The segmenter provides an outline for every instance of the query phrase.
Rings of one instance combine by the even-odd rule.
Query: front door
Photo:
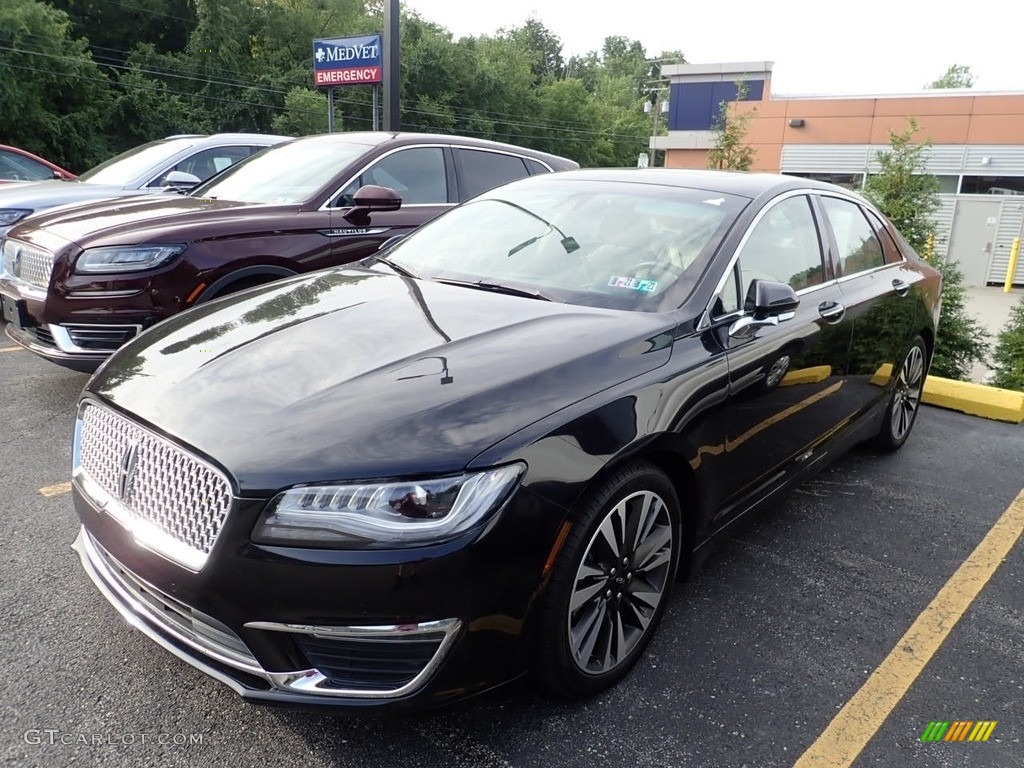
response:
[[[949,259],[959,264],[964,276],[964,285],[969,286],[984,286],[987,281],[991,259],[995,245],[1001,206],[1001,200],[973,199],[957,199],[952,225],[948,253]]]
[[[836,429],[842,417],[846,367],[852,328],[846,316],[842,294],[824,261],[822,232],[807,194],[794,194],[773,203],[755,223],[740,250],[734,282],[723,291],[721,329],[724,334],[735,317],[730,311],[729,301],[743,301],[738,311],[747,315],[754,309],[746,299],[753,280],[768,280],[790,284],[801,301],[795,313],[774,327],[762,328],[750,339],[726,338],[729,375],[728,430],[726,445],[728,487],[721,489],[716,527],[724,524],[773,491],[789,474],[817,461],[818,449]]]

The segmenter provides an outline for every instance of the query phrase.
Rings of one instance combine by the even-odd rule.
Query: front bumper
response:
[[[74,484],[73,497],[83,528],[75,547],[90,578],[127,621],[170,652],[251,700],[289,705],[389,711],[440,706],[478,694],[518,678],[527,670],[531,646],[528,616],[542,586],[544,565],[562,519],[561,511],[521,488],[488,533],[416,551],[327,551],[258,546],[249,541],[249,533],[266,502],[236,498],[220,536],[203,568],[194,573],[142,547],[116,519],[95,507]]]
[[[139,578],[108,554],[83,527],[73,546],[90,578],[128,623],[183,660],[221,681],[247,698],[288,703],[336,703],[354,705],[395,701],[410,697],[430,681],[447,656],[463,628],[460,619],[449,619],[410,625],[327,627],[256,622],[247,625],[254,629],[300,636],[307,642],[298,642],[322,666],[276,673],[264,669],[242,641],[229,627],[177,600]],[[391,654],[379,652],[389,645]],[[376,658],[359,658],[360,652]],[[363,681],[354,679],[362,673]]]

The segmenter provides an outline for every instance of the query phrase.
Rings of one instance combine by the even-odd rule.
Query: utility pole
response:
[[[385,131],[401,131],[400,108],[400,38],[399,21],[400,15],[399,0],[384,0],[384,57],[383,66],[384,70],[383,91],[383,127]]]

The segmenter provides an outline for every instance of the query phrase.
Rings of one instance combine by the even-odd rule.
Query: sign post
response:
[[[322,39],[314,40],[314,85],[327,88],[328,102],[328,132],[334,132],[334,87],[373,84],[376,102],[377,87],[383,80],[383,67],[382,36],[378,34],[355,37]]]

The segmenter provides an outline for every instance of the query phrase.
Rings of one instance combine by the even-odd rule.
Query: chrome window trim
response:
[[[103,350],[88,349],[79,346],[72,341],[68,329],[61,325],[55,324],[46,324],[58,348],[63,352],[71,353],[96,354],[102,353]],[[99,329],[106,328],[122,329],[129,328],[134,328],[136,337],[142,330],[142,326],[137,324],[106,324],[72,323],[76,326],[86,326]]]
[[[772,199],[769,203],[762,208],[748,226],[730,259],[728,266],[722,275],[701,315],[697,328],[698,333],[711,327],[711,312],[715,301],[732,275],[734,269],[753,231],[769,211],[782,202],[791,198],[799,196],[812,196],[823,191],[810,188],[802,188],[785,192]],[[797,292],[798,297],[805,291],[824,287],[837,281],[833,279],[825,283],[807,288]],[[743,310],[738,313],[732,313],[716,318],[716,322],[721,319],[735,314],[742,316]],[[834,196],[851,200],[853,199],[827,191]],[[820,227],[822,223],[815,217],[816,224]],[[827,254],[822,253],[823,260]]]
[[[328,211],[341,210],[341,207],[332,206],[328,204],[337,197],[341,191],[374,165],[390,155],[400,151],[416,148],[448,148],[452,150],[454,155],[454,150],[468,150],[498,154],[515,157],[524,161],[528,159],[535,161],[547,168],[549,173],[555,172],[551,165],[538,158],[504,149],[461,145],[457,144],[428,143],[424,144],[410,144],[394,148],[376,157],[367,163],[357,172],[350,177],[330,194],[324,204],[319,207],[317,211]],[[458,203],[444,202],[446,203],[429,203],[407,204],[403,203],[402,208],[446,206],[450,208],[455,207]],[[529,178],[529,167],[524,164],[528,175],[522,178]],[[446,167],[446,183],[447,181],[447,165]]]
[[[842,283],[861,277],[874,274],[882,271],[886,269],[901,267],[906,262],[896,262],[894,263],[886,263],[879,266],[857,272],[837,278],[837,282]]]
[[[318,696],[372,699],[391,699],[409,695],[423,687],[438,669],[453,645],[462,624],[461,619],[452,618],[408,625],[354,626],[316,626],[257,621],[244,623],[245,628],[280,632],[295,633],[327,638],[340,637],[360,638],[387,637],[443,633],[443,638],[429,661],[413,679],[398,688],[370,689],[320,688],[329,679],[316,669],[293,672],[263,672],[262,676],[281,690]]]
[[[329,203],[337,197],[343,189],[372,167],[382,160],[398,152],[411,149],[430,148],[438,148],[442,150],[452,145],[439,143],[427,143],[425,144],[409,144],[391,149],[373,158],[334,190],[317,210],[322,212],[329,211],[341,210],[345,207],[330,206]],[[402,209],[406,208],[445,205],[453,207],[454,203],[440,203],[402,204]],[[447,190],[447,166],[445,162],[445,185]]]
[[[541,159],[503,149],[493,149],[485,147],[458,145],[451,145],[452,150],[464,150],[480,152],[486,152],[492,154],[500,154],[517,158],[521,160],[532,160],[544,166],[551,173],[555,172],[553,168],[546,162]],[[529,171],[528,165],[526,170]]]
[[[140,190],[149,189],[156,191],[165,189],[168,187],[151,187],[152,184],[168,173],[177,165],[202,151],[232,147],[246,149],[256,146],[261,149],[274,145],[272,144],[261,145],[251,143],[239,144],[232,142],[228,143],[214,143],[206,145],[193,152],[196,146],[195,144],[179,153],[170,164],[164,166],[149,178],[150,171],[143,177],[148,179],[135,188]],[[256,153],[254,151],[232,164],[236,164]],[[202,178],[199,183],[206,182]]]

